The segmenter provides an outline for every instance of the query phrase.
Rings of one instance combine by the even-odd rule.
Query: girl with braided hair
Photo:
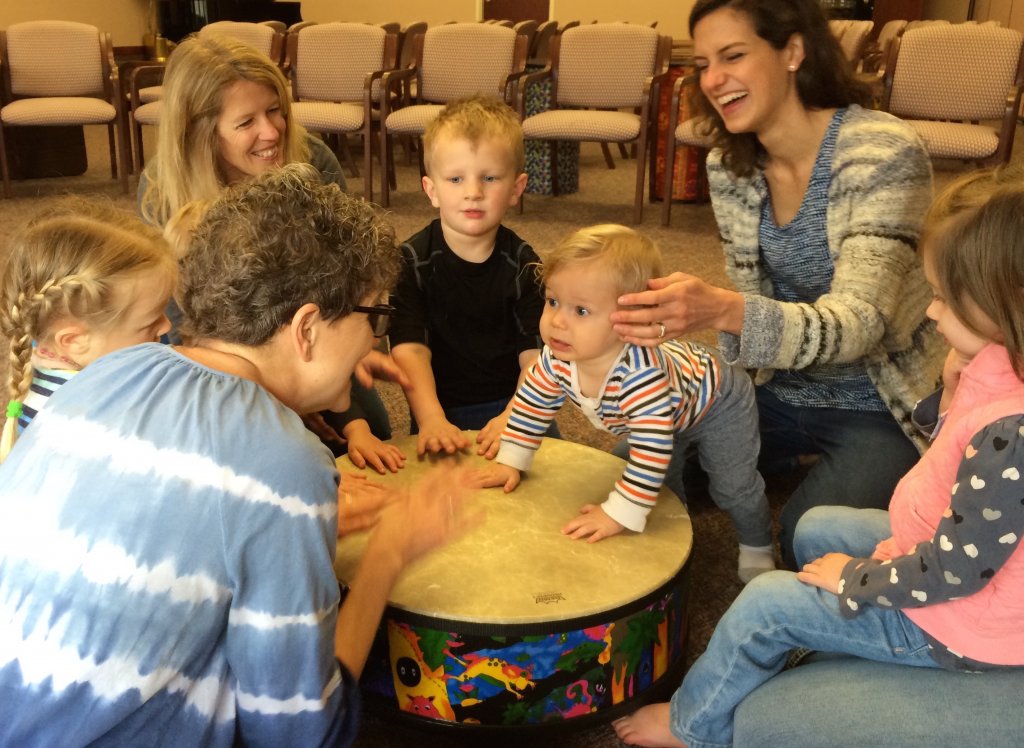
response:
[[[108,352],[157,339],[170,328],[164,311],[176,280],[176,263],[167,245],[156,230],[110,204],[70,198],[32,218],[13,241],[0,292],[0,330],[10,338],[7,418],[0,441],[0,463],[6,458],[17,437],[37,413],[49,396],[83,367]]]

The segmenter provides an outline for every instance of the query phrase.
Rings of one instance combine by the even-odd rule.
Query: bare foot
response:
[[[645,706],[634,713],[613,722],[612,725],[619,739],[628,744],[653,748],[686,748],[685,744],[673,735],[669,729],[670,719],[670,703],[664,702]]]

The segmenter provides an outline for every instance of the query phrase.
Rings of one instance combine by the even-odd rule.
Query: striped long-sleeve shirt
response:
[[[680,341],[670,341],[653,348],[627,344],[607,375],[599,396],[592,398],[581,395],[575,363],[559,361],[545,345],[537,362],[529,371],[514,399],[513,408],[496,461],[522,470],[528,470],[542,437],[566,398],[578,406],[594,425],[613,434],[628,436],[629,454],[626,468],[601,507],[607,514],[628,529],[642,531],[662,485],[671,455],[674,435],[700,421],[714,400],[719,379],[717,362],[709,350],[698,344]]]
[[[299,417],[256,383],[206,368],[160,344],[145,344],[102,356],[54,393],[0,468],[0,746],[134,745],[346,745],[354,738],[359,692],[333,654],[340,593],[333,569],[337,522],[337,472],[330,454],[304,427]]]

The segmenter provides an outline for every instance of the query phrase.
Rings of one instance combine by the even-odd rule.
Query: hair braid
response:
[[[96,293],[95,285],[76,275],[71,275],[57,280],[47,280],[39,290],[19,293],[15,302],[8,311],[3,325],[5,334],[10,335],[8,389],[9,403],[23,403],[31,385],[33,372],[32,359],[32,342],[44,333],[39,324],[40,320],[51,320],[54,312],[58,314],[67,312],[70,298],[83,289]],[[0,437],[0,464],[5,460],[17,439],[17,415],[8,415]],[[7,412],[11,414],[21,409],[8,407]]]

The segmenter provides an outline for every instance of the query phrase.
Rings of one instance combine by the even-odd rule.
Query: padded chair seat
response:
[[[898,746],[902,748],[961,748],[965,746],[984,746],[988,748],[1019,746],[1024,732],[1024,712],[1021,708],[1021,693],[1024,688],[1024,668],[981,673],[963,673],[879,663],[845,656],[816,654],[799,666],[778,674],[746,697],[735,712],[735,746],[785,746],[789,748],[850,748],[864,746]]]
[[[363,104],[310,101],[300,101],[292,104],[291,109],[296,120],[306,128],[315,132],[350,132],[360,129],[364,122],[364,109]]]
[[[159,100],[163,97],[163,85],[157,85],[140,88],[138,92],[140,102],[144,104]]]
[[[141,105],[133,111],[132,115],[136,122],[143,125],[158,126],[160,122],[160,118],[163,102],[159,100]]]
[[[525,138],[589,141],[627,142],[637,139],[640,134],[640,119],[636,114],[613,111],[609,112],[589,110],[550,110],[526,118],[522,123]]]
[[[922,139],[928,152],[932,157],[962,159],[984,159],[994,154],[999,146],[999,137],[997,132],[991,128],[981,125],[964,124],[915,120],[906,120]]]
[[[697,117],[680,123],[676,128],[675,133],[675,139],[677,143],[688,146],[709,149],[713,146],[710,137],[698,134],[696,128],[698,121]]]
[[[100,99],[80,97],[56,97],[54,98],[35,98],[15,101],[0,109],[0,118],[6,125],[21,126],[33,125],[42,126],[55,126],[67,124],[108,124],[116,118],[116,111],[113,105]]]
[[[435,118],[443,108],[443,105],[421,104],[406,107],[393,112],[388,115],[386,122],[386,127],[389,132],[395,134],[422,135],[425,131],[426,125]]]

